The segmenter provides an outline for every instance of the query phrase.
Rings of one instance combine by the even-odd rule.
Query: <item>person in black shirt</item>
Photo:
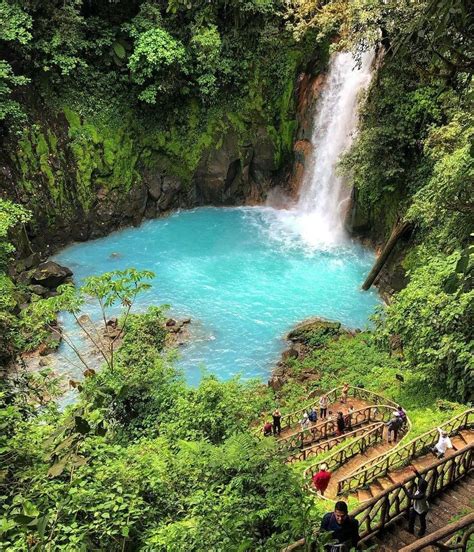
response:
[[[342,412],[338,412],[338,415],[336,420],[337,428],[337,435],[341,435],[344,434],[345,428],[345,424],[344,417]]]
[[[273,431],[274,435],[280,435],[281,431],[281,414],[278,408],[276,409],[275,409],[272,415],[273,421]]]
[[[321,530],[332,532],[332,538],[340,545],[344,545],[334,549],[344,552],[348,551],[353,547],[357,548],[357,546],[359,539],[359,522],[354,518],[348,515],[348,508],[346,503],[342,501],[337,501],[335,507],[334,512],[325,514],[322,520],[321,526]],[[331,551],[331,545],[326,549]]]
[[[416,486],[414,492],[410,492],[404,484],[402,486],[408,498],[412,501],[410,510],[409,511],[409,522],[408,531],[412,534],[414,534],[414,530],[416,518],[418,517],[420,521],[420,529],[417,537],[423,537],[426,532],[426,517],[429,510],[429,505],[427,499],[427,495],[428,483],[413,465],[411,469],[417,476]]]

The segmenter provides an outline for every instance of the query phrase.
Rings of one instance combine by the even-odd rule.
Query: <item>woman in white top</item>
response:
[[[308,415],[306,412],[303,414],[303,418],[300,420],[301,430],[304,430],[308,428],[310,424],[309,417],[308,419]]]
[[[320,418],[323,419],[327,417],[328,399],[327,395],[322,395],[320,398],[319,402],[320,412]]]
[[[436,445],[433,447],[432,452],[440,459],[444,457],[445,453],[448,448],[450,449],[457,450],[453,445],[446,431],[438,427],[438,431],[440,435],[439,439]]]

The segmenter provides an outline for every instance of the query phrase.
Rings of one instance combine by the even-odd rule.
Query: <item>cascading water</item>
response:
[[[369,52],[364,54],[358,67],[351,53],[341,52],[335,54],[331,61],[326,83],[318,103],[318,107],[315,115],[311,139],[312,153],[310,160],[305,170],[298,201],[292,209],[280,212],[273,226],[274,230],[281,223],[280,231],[289,232],[312,248],[319,249],[341,244],[345,241],[344,222],[345,207],[350,196],[350,190],[336,170],[337,164],[341,156],[349,148],[356,129],[358,112],[357,107],[360,93],[370,82],[373,53]]]

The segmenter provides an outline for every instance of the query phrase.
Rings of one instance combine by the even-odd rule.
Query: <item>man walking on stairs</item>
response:
[[[321,526],[321,530],[331,532],[331,537],[339,544],[331,545],[326,545],[325,549],[329,552],[349,552],[352,548],[356,548],[359,540],[359,522],[354,518],[348,515],[348,508],[346,503],[342,501],[336,502],[334,512],[325,514],[322,520]]]
[[[420,529],[418,534],[418,538],[424,536],[426,531],[426,517],[429,510],[429,506],[426,493],[428,485],[426,481],[419,473],[413,465],[411,469],[418,477],[416,484],[415,491],[413,492],[408,491],[405,485],[402,486],[408,498],[413,501],[409,513],[409,524],[408,531],[412,534],[414,534],[414,530],[416,518],[419,517],[420,523]]]

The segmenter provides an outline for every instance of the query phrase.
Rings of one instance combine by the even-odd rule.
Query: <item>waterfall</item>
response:
[[[306,164],[298,201],[292,209],[280,213],[277,217],[283,225],[283,230],[289,231],[293,236],[297,235],[307,245],[314,249],[318,249],[343,244],[346,238],[344,227],[344,218],[351,192],[341,176],[337,174],[336,167],[341,156],[350,146],[356,129],[358,116],[358,99],[361,91],[367,87],[370,81],[373,52],[365,53],[358,67],[351,53],[340,52],[333,55],[330,64],[326,82],[320,97],[314,119],[311,138],[312,154]]]

